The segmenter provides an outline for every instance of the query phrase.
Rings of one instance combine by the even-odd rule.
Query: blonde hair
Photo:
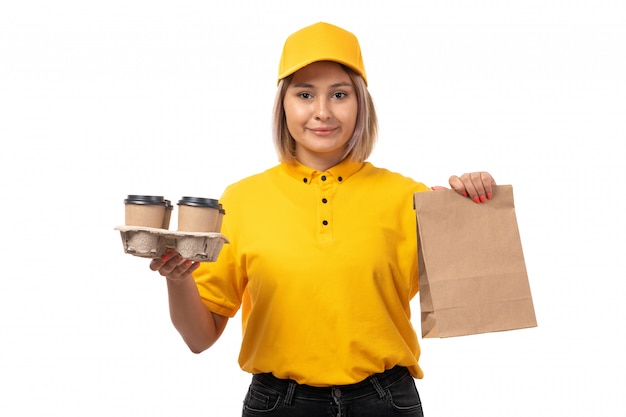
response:
[[[354,161],[363,162],[369,157],[373,150],[377,139],[378,131],[378,121],[372,97],[363,78],[351,69],[342,65],[349,76],[355,89],[357,99],[358,111],[354,132],[347,144],[346,151],[342,159],[349,158]],[[295,141],[288,130],[283,102],[293,74],[280,80],[275,99],[273,113],[273,140],[280,162],[292,162],[295,158]]]

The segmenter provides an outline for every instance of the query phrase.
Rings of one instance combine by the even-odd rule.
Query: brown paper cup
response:
[[[207,198],[193,197],[183,197],[178,203],[179,207],[178,214],[178,231],[187,232],[219,232],[218,225],[220,214],[220,206],[217,200]]]
[[[129,195],[124,201],[125,205],[125,225],[132,226],[158,228],[162,228],[165,216],[165,202],[162,196]]]
[[[162,228],[168,231],[169,227],[172,213],[174,208],[170,200],[165,200],[165,204],[164,217]]]
[[[225,214],[225,210],[222,208],[220,203],[220,207],[218,216],[215,229],[216,229],[216,232],[221,233],[221,227],[223,218]]]

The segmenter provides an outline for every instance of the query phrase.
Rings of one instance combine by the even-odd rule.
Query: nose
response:
[[[315,102],[315,110],[314,108],[315,119],[320,120],[327,120],[331,118],[332,114],[328,101],[324,98],[318,98]]]

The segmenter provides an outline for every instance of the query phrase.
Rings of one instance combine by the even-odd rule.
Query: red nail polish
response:
[[[161,258],[161,259],[163,262],[167,262],[167,261],[169,258],[169,256],[167,255],[163,255]]]
[[[480,203],[480,200],[478,196],[476,197],[474,197],[473,201],[476,203]]]
[[[480,196],[480,202],[483,203],[486,201],[486,197],[484,196]]]
[[[462,197],[468,197],[468,194],[465,190],[462,195],[464,196]]]
[[[192,261],[187,260],[186,262],[185,260],[185,265],[189,267],[190,265],[191,267]]]
[[[492,193],[487,193],[487,199],[490,200],[492,199]]]

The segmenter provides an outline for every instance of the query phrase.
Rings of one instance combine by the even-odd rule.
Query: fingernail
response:
[[[478,196],[477,196],[475,197],[474,197],[473,201],[476,203],[480,203],[480,200]]]
[[[170,258],[168,255],[163,255],[161,258],[162,261],[165,262]]]
[[[480,196],[480,202],[483,203],[486,201],[486,197],[484,196]]]
[[[492,193],[487,193],[487,199],[490,200],[491,200],[492,196]]]
[[[465,190],[462,195],[464,196],[462,197],[467,197],[468,195],[468,194]]]
[[[185,260],[185,265],[189,267],[190,265],[191,267],[192,261],[187,260],[186,262]]]

